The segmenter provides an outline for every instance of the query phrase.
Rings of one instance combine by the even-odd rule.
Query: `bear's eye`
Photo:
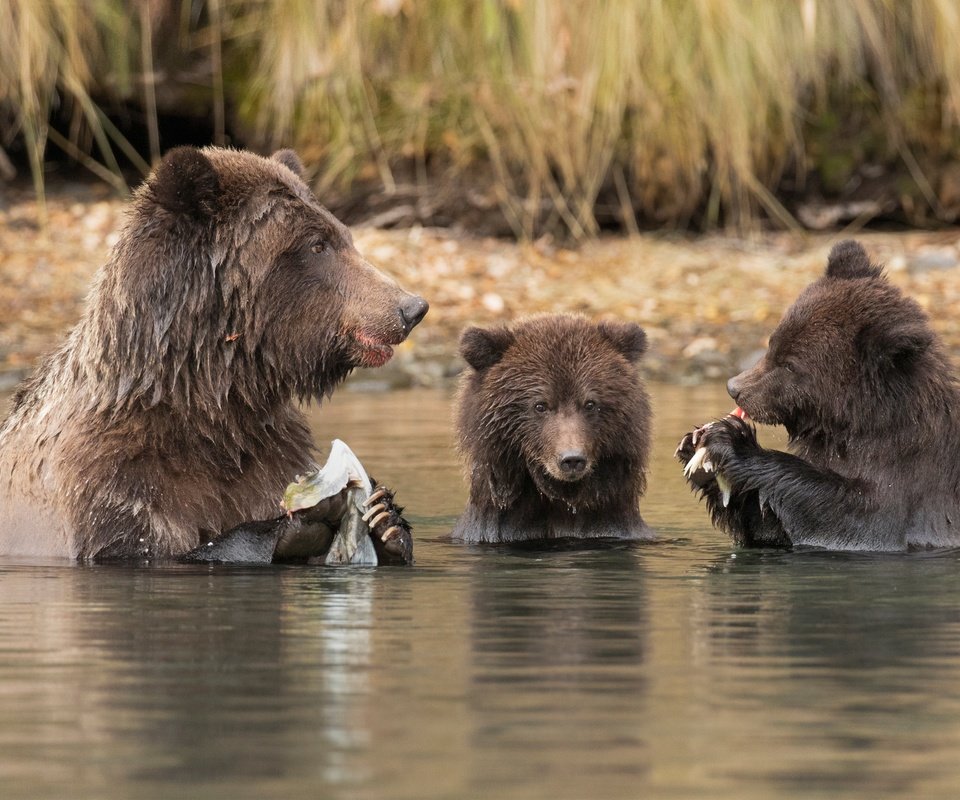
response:
[[[542,401],[535,403],[534,408],[537,413],[542,413],[546,412],[548,406],[545,402]]]
[[[588,411],[594,411],[598,409],[598,405],[594,400],[589,400],[584,403],[584,410]]]
[[[327,250],[328,246],[326,242],[319,242],[311,245],[311,250],[314,254],[318,254],[322,253]]]

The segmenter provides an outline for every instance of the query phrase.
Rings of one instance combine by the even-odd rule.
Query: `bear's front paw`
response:
[[[365,502],[366,511],[363,517],[370,529],[370,534],[380,563],[411,564],[413,560],[413,547],[411,527],[402,515],[403,508],[396,505],[394,492],[383,485],[374,485],[372,494]]]
[[[704,450],[703,460],[711,462],[714,469],[721,470],[747,458],[759,448],[754,427],[740,418],[731,415],[701,428],[701,434],[694,443]]]
[[[684,473],[690,483],[697,489],[703,489],[715,482],[715,476],[709,461],[704,469],[703,437],[714,423],[708,423],[696,427],[682,438],[675,452],[675,456],[684,467]]]
[[[728,506],[736,487],[731,468],[749,456],[751,452],[759,448],[753,427],[737,415],[729,415],[724,418],[696,428],[683,439],[677,449],[676,454],[684,465],[684,473],[689,483],[712,503],[719,502],[724,508]]]

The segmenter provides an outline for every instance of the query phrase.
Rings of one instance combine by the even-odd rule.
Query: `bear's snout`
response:
[[[588,466],[588,460],[586,456],[582,451],[576,450],[569,450],[559,454],[558,459],[558,463],[560,471],[568,480],[578,480],[586,473]]]
[[[406,294],[401,301],[399,305],[399,309],[403,324],[405,334],[409,334],[412,329],[421,322],[429,309],[429,305],[426,300],[416,295]]]
[[[726,386],[728,393],[734,401],[739,402],[739,397],[743,388],[743,373],[740,374],[729,379]]]
[[[567,409],[560,412],[547,421],[542,432],[543,442],[549,443],[541,461],[547,472],[556,480],[566,482],[575,482],[584,478],[593,469],[593,461],[590,451],[590,435],[585,427],[583,417],[575,411]]]

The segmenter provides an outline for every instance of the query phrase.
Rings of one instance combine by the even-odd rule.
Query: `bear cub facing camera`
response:
[[[710,470],[688,469],[690,483],[703,495],[714,522],[743,546],[811,546],[840,550],[897,551],[960,545],[960,464],[955,457],[960,445],[960,394],[954,370],[920,306],[891,284],[858,243],[846,240],[832,248],[824,275],[803,291],[771,335],[766,355],[752,368],[731,379],[726,387],[738,406],[738,413],[696,429],[683,438],[676,454],[686,466],[695,457],[706,460]],[[758,444],[754,428],[739,413],[759,423],[785,425],[793,453],[768,450]]]
[[[645,489],[650,434],[651,406],[635,365],[648,346],[643,330],[635,324],[608,322],[593,323],[575,315],[537,316],[510,326],[466,329],[459,349],[469,368],[461,378],[457,417],[458,444],[471,486],[468,504],[456,526],[452,538],[470,542],[511,542],[572,537],[653,538],[641,516],[638,503]]]

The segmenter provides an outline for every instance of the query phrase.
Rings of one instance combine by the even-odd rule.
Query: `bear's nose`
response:
[[[409,333],[423,318],[429,309],[428,303],[421,297],[414,295],[406,295],[400,303],[400,313],[403,320],[405,331]]]
[[[559,455],[559,464],[562,472],[568,476],[577,476],[585,471],[587,464],[587,460],[584,454],[579,451],[565,451]]]
[[[742,388],[738,380],[739,376],[735,376],[728,380],[726,388],[731,398],[737,401]]]

